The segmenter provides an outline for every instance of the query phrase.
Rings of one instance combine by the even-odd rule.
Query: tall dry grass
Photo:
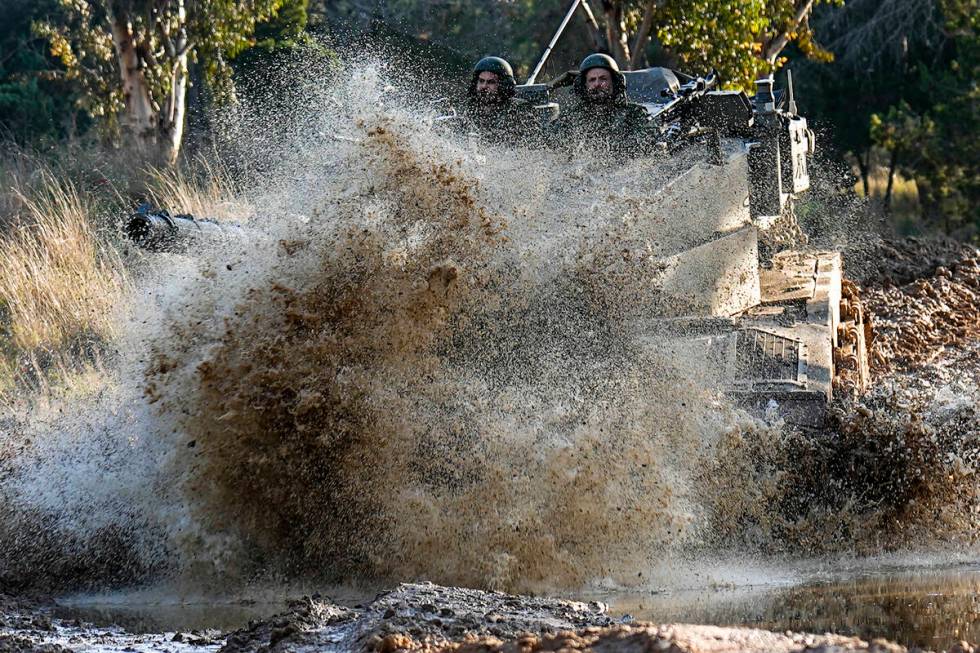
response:
[[[250,206],[239,199],[240,191],[225,167],[198,156],[184,165],[165,168],[154,168],[147,171],[145,183],[147,196],[152,203],[173,213],[190,213],[197,217],[224,220],[241,221],[251,216]]]
[[[114,336],[114,313],[130,284],[127,268],[143,258],[134,248],[120,248],[122,222],[140,201],[148,201],[173,213],[190,213],[201,217],[240,220],[250,217],[250,208],[240,200],[237,186],[225,168],[200,156],[173,168],[148,169],[132,165],[132,156],[123,151],[68,143],[56,152],[39,153],[0,145],[0,396],[14,388],[62,385],[91,367]],[[119,252],[128,252],[124,261]]]
[[[19,209],[0,235],[0,312],[3,316],[0,337],[9,375],[13,358],[21,368],[36,368],[28,372],[42,372],[44,367],[64,365],[66,360],[90,354],[113,337],[113,312],[127,288],[127,276],[117,252],[96,233],[91,216],[97,212],[93,200],[80,193],[71,181],[56,178],[50,171],[43,171],[40,183],[29,189],[12,189]]]

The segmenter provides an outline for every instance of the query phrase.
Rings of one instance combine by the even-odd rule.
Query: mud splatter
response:
[[[228,311],[208,317],[197,307],[174,318],[173,334],[156,343],[147,378],[147,397],[165,419],[176,417],[177,448],[194,453],[174,471],[196,502],[196,516],[208,529],[237,533],[245,556],[295,572],[328,569],[333,574],[391,578],[418,577],[474,586],[534,588],[580,584],[595,576],[632,574],[654,555],[679,545],[696,508],[686,503],[687,481],[701,445],[710,397],[669,360],[637,344],[600,286],[583,284],[575,271],[595,260],[573,234],[550,234],[529,215],[517,215],[513,203],[527,210],[519,195],[498,199],[502,186],[475,172],[474,163],[446,157],[446,144],[417,136],[417,128],[386,115],[359,118],[356,144],[347,155],[362,173],[282,245],[267,267],[253,270],[245,287],[229,281],[240,294]],[[541,248],[531,256],[527,236],[537,230]],[[562,205],[544,213],[560,229]],[[199,343],[193,349],[178,348],[193,332]],[[550,237],[569,249],[558,252]]]
[[[250,198],[256,215],[269,215],[254,241],[216,249],[143,281],[152,309],[133,316],[109,386],[78,408],[70,397],[55,402],[45,423],[20,414],[0,484],[4,496],[0,577],[20,583],[135,580],[157,572],[236,583],[260,574],[397,580],[425,578],[452,584],[530,591],[579,587],[590,582],[642,583],[653,562],[726,550],[763,552],[864,551],[975,540],[977,533],[977,385],[961,369],[978,370],[970,319],[976,287],[976,260],[952,257],[933,276],[886,289],[865,278],[868,305],[880,313],[879,382],[867,396],[839,404],[829,431],[803,432],[743,413],[699,382],[699,361],[678,359],[636,325],[655,300],[652,247],[671,236],[655,221],[643,220],[644,208],[691,159],[631,161],[620,167],[543,152],[485,149],[439,129],[429,111],[387,82],[382,68],[357,68],[327,96],[320,132],[286,145],[282,165]],[[694,217],[721,188],[674,189],[677,210]]]

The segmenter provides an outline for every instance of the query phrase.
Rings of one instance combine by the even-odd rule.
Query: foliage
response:
[[[965,227],[974,234],[980,232],[980,148],[974,135],[980,130],[980,91],[977,80],[980,73],[980,37],[976,12],[969,11],[970,0],[947,0],[940,4],[945,17],[948,40],[935,57],[915,60],[909,68],[909,80],[904,97],[885,111],[871,116],[871,136],[875,143],[889,152],[898,167],[917,182],[925,216],[932,223],[940,223],[946,231]]]
[[[308,14],[309,0],[282,0],[277,14],[255,25],[253,44],[232,59],[232,66],[238,79],[244,74],[254,82],[265,84],[286,82],[283,78],[302,74],[298,71],[283,68],[301,58],[332,61],[337,57],[320,39],[314,38],[308,30],[309,18]]]
[[[132,140],[156,143],[158,138],[168,144],[167,159],[175,157],[182,135],[189,60],[197,63],[203,78],[216,98],[232,98],[233,88],[229,60],[253,44],[253,34],[257,24],[274,17],[283,0],[201,0],[184,4],[186,0],[59,0],[65,18],[59,22],[43,21],[36,24],[36,32],[49,40],[52,54],[57,57],[79,89],[84,108],[93,115],[101,116],[109,128],[124,127]]]
[[[308,22],[308,10],[309,0],[282,0],[281,5],[274,16],[256,25],[252,50],[259,49],[268,52],[285,49],[289,50],[311,45],[313,41],[306,29]]]
[[[689,0],[681,3],[667,3],[663,10],[664,16],[656,33],[658,40],[676,58],[684,69],[703,74],[715,68],[725,81],[735,86],[750,89],[753,81],[770,73],[770,64],[762,58],[762,36],[771,22],[766,13],[768,3],[761,0],[743,3],[730,3],[723,0]]]
[[[829,55],[818,47],[806,18],[813,4],[838,3],[842,0],[754,0],[732,4],[721,0],[677,0],[669,3],[646,0],[608,0],[595,5],[598,30],[589,27],[582,11],[577,13],[552,56],[551,74],[574,67],[588,51],[602,50],[612,53],[623,66],[641,67],[653,63],[678,65],[686,70],[703,74],[715,67],[732,86],[749,88],[754,80],[779,68],[785,62],[779,53],[792,41],[806,55],[826,59]],[[526,0],[486,3],[461,1],[422,3],[406,0],[370,3],[370,18],[398,26],[424,40],[431,40],[464,50],[473,59],[486,54],[497,54],[509,59],[525,75],[543,51],[569,4]],[[316,11],[347,16],[365,13],[364,3],[347,0],[315,0]]]
[[[870,195],[877,166],[885,167],[888,181],[883,196],[885,211],[891,207],[893,182],[899,174],[915,182],[925,229],[937,227],[967,235],[979,227],[977,188],[978,155],[975,135],[980,126],[976,80],[978,76],[977,14],[974,0],[849,0],[845,6],[824,8],[813,15],[814,26],[835,58],[831,64],[795,61],[801,110],[815,123],[828,127],[822,140],[836,158],[852,154],[862,178],[866,195]]]
[[[372,47],[394,47],[401,57],[401,51],[415,49],[408,39],[426,47],[426,53],[410,53],[416,59],[426,59],[442,65],[440,72],[453,74],[466,69],[482,57],[490,54],[504,57],[513,65],[519,78],[527,76],[568,8],[565,2],[541,2],[537,0],[515,0],[507,2],[472,2],[463,0],[423,3],[412,0],[390,0],[373,2],[362,2],[354,0],[311,0],[310,12],[313,17],[336,25],[339,35],[350,31],[351,27],[382,36],[381,43],[371,43]],[[582,58],[585,49],[580,45],[589,39],[582,20],[573,20],[552,56],[548,74],[562,73]],[[395,32],[401,33],[402,39],[395,38]]]
[[[322,73],[326,48],[310,35],[310,18],[316,25],[357,23],[375,39],[367,42],[432,78],[432,92],[444,93],[440,84],[456,85],[473,61],[489,53],[505,56],[525,78],[569,6],[567,2],[444,0],[428,3],[394,0],[5,0],[5,19],[0,25],[0,133],[23,142],[78,133],[92,115],[109,135],[124,135],[136,129],[130,105],[139,94],[125,92],[119,52],[111,27],[121,16],[130,21],[138,68],[146,83],[151,126],[161,134],[172,128],[180,96],[193,81],[209,92],[191,94],[190,102],[225,101],[248,88],[247,101],[268,106],[271,113],[289,110],[288,87]],[[545,80],[575,66],[585,53],[597,48],[616,49],[632,66],[666,65],[699,75],[716,68],[729,85],[750,90],[752,81],[792,61],[801,108],[814,124],[833,127],[821,141],[834,155],[856,161],[866,187],[883,164],[889,179],[913,179],[925,213],[933,223],[955,230],[977,222],[977,139],[961,137],[977,131],[977,13],[975,0],[807,0],[748,0],[736,4],[713,0],[593,0],[598,29],[590,27],[579,10],[540,77]],[[174,64],[181,52],[189,59],[189,72]]]
[[[70,109],[70,96],[54,72],[54,63],[47,55],[44,43],[31,34],[30,23],[55,8],[54,0],[5,0],[4,5],[4,20],[0,22],[0,134],[22,144],[34,142],[41,138],[63,136],[73,127],[78,117]]]
[[[621,42],[627,43],[632,52],[622,52],[634,67],[641,67],[647,59],[651,39],[655,50],[661,51],[685,70],[701,73],[716,69],[731,87],[751,90],[754,80],[773,73],[785,63],[786,59],[781,53],[792,42],[805,56],[824,61],[830,59],[830,54],[818,46],[809,23],[809,15],[813,7],[821,3],[840,4],[841,0],[750,0],[733,4],[722,0],[678,0],[671,2],[644,0],[620,0],[616,2],[604,2],[603,6],[618,5],[626,35],[618,37]],[[609,23],[617,12],[607,10],[605,14],[606,30],[610,34]]]
[[[77,93],[76,102],[79,108],[93,116],[109,120],[109,128],[115,124],[111,119],[123,108],[122,88],[114,83],[118,77],[114,69],[113,49],[111,36],[98,26],[107,18],[103,12],[93,11],[93,7],[83,0],[57,0],[64,13],[57,16],[57,24],[50,18],[34,23],[34,32],[49,42],[50,53],[64,68],[65,78],[73,84]]]

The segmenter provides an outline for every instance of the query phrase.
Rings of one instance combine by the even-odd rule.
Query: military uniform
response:
[[[465,103],[460,111],[461,119],[457,128],[464,133],[475,133],[489,142],[508,145],[516,145],[534,143],[539,139],[541,131],[541,123],[537,113],[531,104],[514,97],[516,83],[511,66],[503,59],[496,57],[484,57],[474,68]],[[481,72],[492,72],[498,76],[499,87],[496,101],[489,102],[479,96],[476,89],[477,79]]]
[[[625,77],[620,71],[614,59],[606,55],[594,54],[583,60],[574,83],[574,100],[561,108],[560,116],[550,124],[550,140],[556,148],[572,151],[585,150],[619,156],[637,156],[648,152],[653,139],[652,124],[648,113],[643,107],[627,100]],[[609,98],[597,99],[589,97],[586,86],[586,71],[599,66],[610,71],[612,78],[612,94]]]
[[[467,133],[475,133],[489,142],[508,145],[518,145],[536,142],[540,138],[541,127],[537,113],[530,104],[522,100],[512,98],[506,102],[489,105],[470,100],[463,106],[460,130]]]

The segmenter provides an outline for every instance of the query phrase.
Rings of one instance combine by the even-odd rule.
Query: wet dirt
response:
[[[978,619],[946,615],[947,620],[929,619],[951,601],[976,605],[977,580],[958,588],[935,589],[944,572],[936,572],[930,583],[901,575],[865,576],[843,583],[812,584],[798,588],[721,588],[699,593],[699,601],[683,595],[612,595],[616,603],[570,601],[437,586],[429,583],[404,584],[355,606],[341,606],[318,594],[294,601],[273,617],[253,619],[238,629],[180,629],[156,633],[134,633],[113,625],[97,625],[66,617],[63,609],[35,605],[32,610],[5,610],[0,619],[0,651],[136,651],[248,653],[271,651],[466,651],[535,651],[540,650],[669,651],[695,653],[714,651],[869,651],[944,650],[971,653]],[[907,642],[909,649],[878,637],[875,627],[884,624],[883,613],[892,621],[892,635],[918,631]],[[724,625],[679,625],[687,617],[695,617],[704,624]],[[816,626],[839,634],[806,634]],[[942,629],[926,633],[933,622]]]
[[[630,612],[637,620],[658,623],[692,623],[759,628],[776,632],[801,631],[856,636],[868,641],[879,638],[889,639],[907,647],[946,650],[962,640],[980,642],[980,565],[973,563],[929,566],[929,560],[921,558],[841,561],[834,559],[795,562],[782,568],[757,570],[726,570],[736,582],[726,582],[723,575],[710,589],[700,588],[678,591],[595,595],[609,602],[613,611]]]
[[[535,650],[573,647],[582,650],[799,650],[833,646],[841,650],[870,650],[867,641],[844,637],[791,636],[700,627],[649,628],[621,622],[620,611],[655,622],[676,620],[763,627],[775,631],[831,630],[867,637],[882,634],[916,648],[969,651],[958,639],[976,642],[977,592],[974,572],[960,570],[931,581],[870,578],[850,594],[832,583],[765,589],[761,595],[727,594],[724,584],[700,591],[693,605],[672,605],[669,599],[612,593],[602,597],[616,607],[610,612],[597,603],[568,603],[433,586],[405,586],[358,607],[335,605],[327,598],[305,599],[274,618],[258,618],[243,629],[222,632],[205,626],[222,621],[212,616],[185,630],[133,633],[147,628],[96,626],[54,616],[49,599],[4,597],[0,603],[0,650],[185,651],[400,650]],[[976,250],[959,249],[959,254],[934,258],[916,280],[898,286],[876,277],[864,277],[863,296],[877,321],[879,351],[892,352],[878,369],[875,386],[866,395],[842,402],[835,408],[830,436],[807,460],[815,481],[804,487],[825,487],[839,497],[861,496],[876,508],[870,513],[809,514],[805,533],[788,523],[772,530],[813,550],[850,548],[861,529],[878,534],[877,548],[899,547],[903,540],[921,546],[931,541],[948,545],[945,528],[930,530],[947,520],[964,536],[961,547],[976,546],[971,536],[980,531],[976,477],[980,432],[975,396],[980,383],[980,341],[971,329],[941,316],[966,309],[977,283]],[[911,328],[918,329],[921,356],[902,356],[900,344]],[[921,305],[943,305],[936,320],[917,321]],[[875,643],[873,650],[905,650]]]

